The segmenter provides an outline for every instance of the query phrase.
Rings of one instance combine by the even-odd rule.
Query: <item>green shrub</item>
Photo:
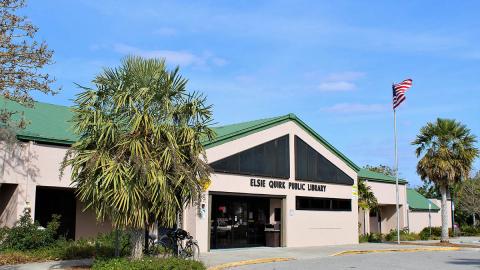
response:
[[[359,236],[359,243],[363,243],[368,242],[369,235],[367,234],[362,234],[360,235]]]
[[[368,238],[368,242],[382,242],[384,237],[381,233],[371,233]]]
[[[463,225],[462,227],[461,225],[460,231],[462,236],[480,236],[480,227],[471,226],[467,225]]]
[[[16,250],[11,249],[0,252],[0,265],[35,262],[53,260],[66,260],[99,257],[105,258],[114,256],[114,249],[110,247],[100,246],[96,246],[92,243],[89,243],[85,241],[72,241],[58,240],[55,244],[48,246],[26,251]]]
[[[440,239],[441,235],[441,227],[431,227],[431,236],[430,233],[430,227],[425,227],[419,234],[421,240],[436,240]],[[452,234],[453,236],[451,228],[449,228],[449,235],[451,238]]]
[[[69,241],[62,239],[57,241],[54,245],[39,251],[48,253],[48,255],[57,257],[63,259],[76,259],[97,257],[98,258],[110,258],[115,256],[115,232],[109,232],[111,233],[101,234],[95,238],[89,239],[82,239],[74,241]],[[124,232],[119,232],[119,246],[120,256],[128,255],[130,251],[129,248],[128,234]]]
[[[413,241],[418,240],[420,239],[420,235],[412,232],[408,232],[407,230],[401,230],[400,233],[400,240],[403,241]],[[392,230],[387,234],[385,236],[385,240],[388,241],[397,241],[397,230]]]
[[[106,260],[96,260],[92,266],[92,270],[136,270],[140,269],[145,270],[202,270],[206,269],[203,263],[195,261],[179,259],[180,258],[170,258],[162,259],[149,257],[139,260],[129,260],[125,258],[114,259]]]
[[[90,240],[91,243],[93,241],[101,254],[98,254],[98,256],[103,257],[109,257],[103,255],[107,250],[111,250],[113,252],[112,255],[113,256],[115,248],[115,242],[116,232],[112,231],[104,234],[100,234],[95,238]],[[119,230],[119,247],[121,255],[126,255],[130,254],[130,236],[128,232]]]
[[[45,229],[40,229],[38,223],[32,221],[30,208],[25,208],[17,224],[12,228],[3,230],[3,238],[1,249],[26,250],[31,250],[51,245],[55,242],[55,238],[60,224],[59,223],[60,216],[56,215],[52,216],[52,220],[50,221]]]
[[[62,238],[56,239],[57,232],[59,225],[59,216],[53,216],[52,221],[48,223],[47,228],[43,229],[39,229],[38,223],[33,222],[30,213],[30,209],[26,208],[18,223],[12,228],[0,228],[0,265],[35,262],[51,260],[64,260],[88,258],[110,258],[114,257],[115,253],[116,232],[101,234],[94,238],[90,239],[73,241]],[[120,256],[125,256],[130,253],[129,236],[126,232],[119,231],[119,246]]]
[[[431,227],[431,234],[430,231],[430,227],[426,227],[419,233],[421,240],[426,240],[433,239],[431,240],[438,239],[439,239],[441,235],[441,227]]]
[[[360,243],[369,242],[382,242],[383,238],[383,235],[380,233],[372,233],[368,234],[363,234],[359,236],[359,241]]]
[[[5,240],[7,236],[7,234],[10,229],[7,227],[1,227],[0,230],[0,248],[1,246],[2,247]],[[1,248],[0,249],[1,251]]]

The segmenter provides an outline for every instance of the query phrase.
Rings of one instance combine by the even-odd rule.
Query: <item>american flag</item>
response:
[[[393,93],[393,107],[394,111],[406,98],[405,93],[412,85],[412,81],[411,79],[407,79],[399,83],[395,84],[392,85]]]

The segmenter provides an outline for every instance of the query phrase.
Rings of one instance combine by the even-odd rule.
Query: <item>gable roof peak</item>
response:
[[[213,140],[204,141],[203,143],[206,148],[214,147],[240,138],[284,123],[289,121],[293,121],[339,158],[345,162],[348,166],[357,172],[361,169],[358,166],[322,137],[293,113],[290,113],[285,115],[234,124],[224,126],[214,127],[213,128],[217,136]]]

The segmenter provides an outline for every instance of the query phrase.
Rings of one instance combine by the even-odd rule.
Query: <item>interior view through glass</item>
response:
[[[271,232],[280,232],[280,216],[279,218],[281,200],[261,197],[212,195],[212,203],[210,248],[214,249],[219,248],[227,248],[261,246],[267,245],[266,233],[268,237]]]

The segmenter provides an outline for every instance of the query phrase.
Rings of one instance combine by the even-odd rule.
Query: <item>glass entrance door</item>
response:
[[[212,195],[211,236],[211,241],[210,245],[212,249],[219,248],[249,247],[254,246],[265,246],[265,226],[268,222],[267,216],[269,212],[269,198],[244,197],[236,196]]]

